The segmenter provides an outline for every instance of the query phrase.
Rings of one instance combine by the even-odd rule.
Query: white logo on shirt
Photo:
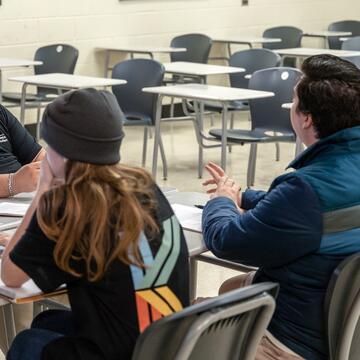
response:
[[[0,134],[0,143],[4,143],[9,141],[8,140],[7,137],[3,134]]]

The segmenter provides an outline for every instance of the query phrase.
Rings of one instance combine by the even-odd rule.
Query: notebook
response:
[[[1,202],[0,205],[0,216],[6,216],[23,217],[28,209],[30,205],[30,204],[19,203],[11,202]]]
[[[202,210],[195,207],[175,203],[171,205],[173,210],[181,225],[184,229],[189,231],[201,233],[202,231],[201,221],[202,219]]]

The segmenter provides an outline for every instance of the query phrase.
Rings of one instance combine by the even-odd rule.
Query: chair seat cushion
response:
[[[123,124],[127,126],[150,126],[152,125],[152,121],[151,117],[148,116],[140,113],[129,112],[125,112],[124,115],[125,115],[125,119]]]
[[[229,112],[230,111],[247,111],[249,110],[249,106],[248,102],[244,101],[231,101],[228,107]],[[215,102],[205,102],[205,110],[209,111],[218,112],[222,112],[223,108],[222,104],[219,102],[213,101]]]
[[[230,142],[239,143],[264,142],[295,142],[295,137],[293,133],[277,133],[277,135],[273,135],[273,131],[266,129],[245,130],[239,129],[228,129],[227,134],[227,140]],[[222,135],[222,129],[210,129],[209,134],[220,140]]]

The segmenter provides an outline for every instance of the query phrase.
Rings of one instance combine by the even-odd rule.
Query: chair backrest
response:
[[[360,323],[359,319],[360,313],[360,252],[343,260],[334,271],[329,283],[324,304],[326,327],[328,333],[329,351],[329,360],[352,360],[359,359],[360,349]]]
[[[187,50],[186,52],[172,53],[170,56],[172,61],[180,61],[200,63],[207,63],[212,44],[211,38],[203,34],[197,34],[187,34],[178,36],[172,39],[171,43],[171,47],[186,48]]]
[[[143,59],[140,58],[123,61],[115,65],[112,72],[112,78],[117,79],[123,79],[127,81],[127,84],[123,85],[113,86],[112,90],[121,108],[128,120],[132,120],[127,116],[130,114],[134,116],[134,120],[140,120],[136,118],[137,115],[150,117],[154,124],[155,123],[157,95],[153,94],[145,93],[141,90],[145,87],[152,87],[162,85],[165,69],[163,65],[157,61],[149,59]]]
[[[332,23],[329,25],[328,30],[333,31],[338,31],[351,32],[353,37],[354,36],[359,36],[360,34],[360,21],[356,20],[344,20],[346,21],[341,21]],[[329,48],[332,49],[341,49],[342,43],[340,40],[341,37],[329,37]]]
[[[302,74],[300,70],[291,68],[281,67],[276,68],[266,69],[255,72],[249,82],[249,89],[267,91],[275,93],[274,97],[252,100],[250,102],[250,108],[252,125],[252,129],[265,129],[270,131],[285,132],[293,132],[290,120],[290,115],[289,110],[282,108],[282,104],[292,102],[293,94],[293,89],[299,80]]]
[[[360,36],[354,36],[356,37],[352,37],[342,43],[342,50],[359,51],[360,51]]]
[[[270,28],[264,31],[263,37],[268,38],[280,38],[282,41],[278,43],[268,43],[263,45],[264,48],[271,49],[277,49],[296,48],[301,46],[301,42],[303,31],[297,27],[289,26],[281,26]]]
[[[245,73],[238,73],[230,74],[230,83],[232,87],[243,88],[248,88],[249,79],[246,78],[247,75],[252,75],[256,71],[263,69],[276,67],[280,65],[281,61],[281,57],[273,51],[266,49],[249,49],[234,53],[229,60],[229,65],[233,67],[240,67],[245,69]]]
[[[241,289],[236,290],[220,296],[189,307],[179,312],[164,318],[150,325],[138,339],[132,359],[137,360],[156,360],[160,359],[167,360],[193,360],[197,359],[218,360],[233,360],[237,359],[248,360],[254,360],[258,344],[265,331],[267,326],[271,319],[275,306],[274,298],[277,294],[278,285],[273,283],[261,283]]]
[[[43,65],[35,67],[34,74],[60,73],[73,74],[77,61],[79,53],[77,49],[71,45],[63,44],[54,44],[38,48],[35,53],[34,59],[37,61],[42,61]],[[38,87],[38,94],[47,94],[52,93],[57,94],[58,90],[54,89],[44,88]]]
[[[344,56],[346,57],[342,57],[342,58],[351,62],[355,65],[360,69],[360,56]]]

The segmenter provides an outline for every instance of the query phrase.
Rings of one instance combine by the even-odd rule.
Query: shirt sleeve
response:
[[[255,207],[259,201],[263,199],[267,193],[268,192],[249,189],[247,189],[242,195],[241,208],[245,210],[249,210]]]
[[[270,191],[258,202],[254,208],[244,213],[239,213],[233,201],[225,197],[216,198],[208,202],[203,212],[203,230],[204,240],[209,249],[218,257],[266,268],[282,266],[316,250],[320,247],[322,232],[322,215],[317,197],[314,191],[306,181],[298,177],[294,176],[279,184]]]
[[[36,141],[21,124],[12,113],[5,108],[6,107],[1,106],[0,110],[4,124],[8,131],[9,136],[9,140],[12,146],[14,154],[22,165],[25,165],[32,162],[41,149],[41,147]]]
[[[58,268],[53,257],[55,242],[47,238],[46,236],[39,227],[35,213],[30,223],[28,228],[23,236],[19,241],[10,254],[10,259],[30,277],[43,292],[49,292],[54,291],[63,284],[68,284],[78,279]]]

